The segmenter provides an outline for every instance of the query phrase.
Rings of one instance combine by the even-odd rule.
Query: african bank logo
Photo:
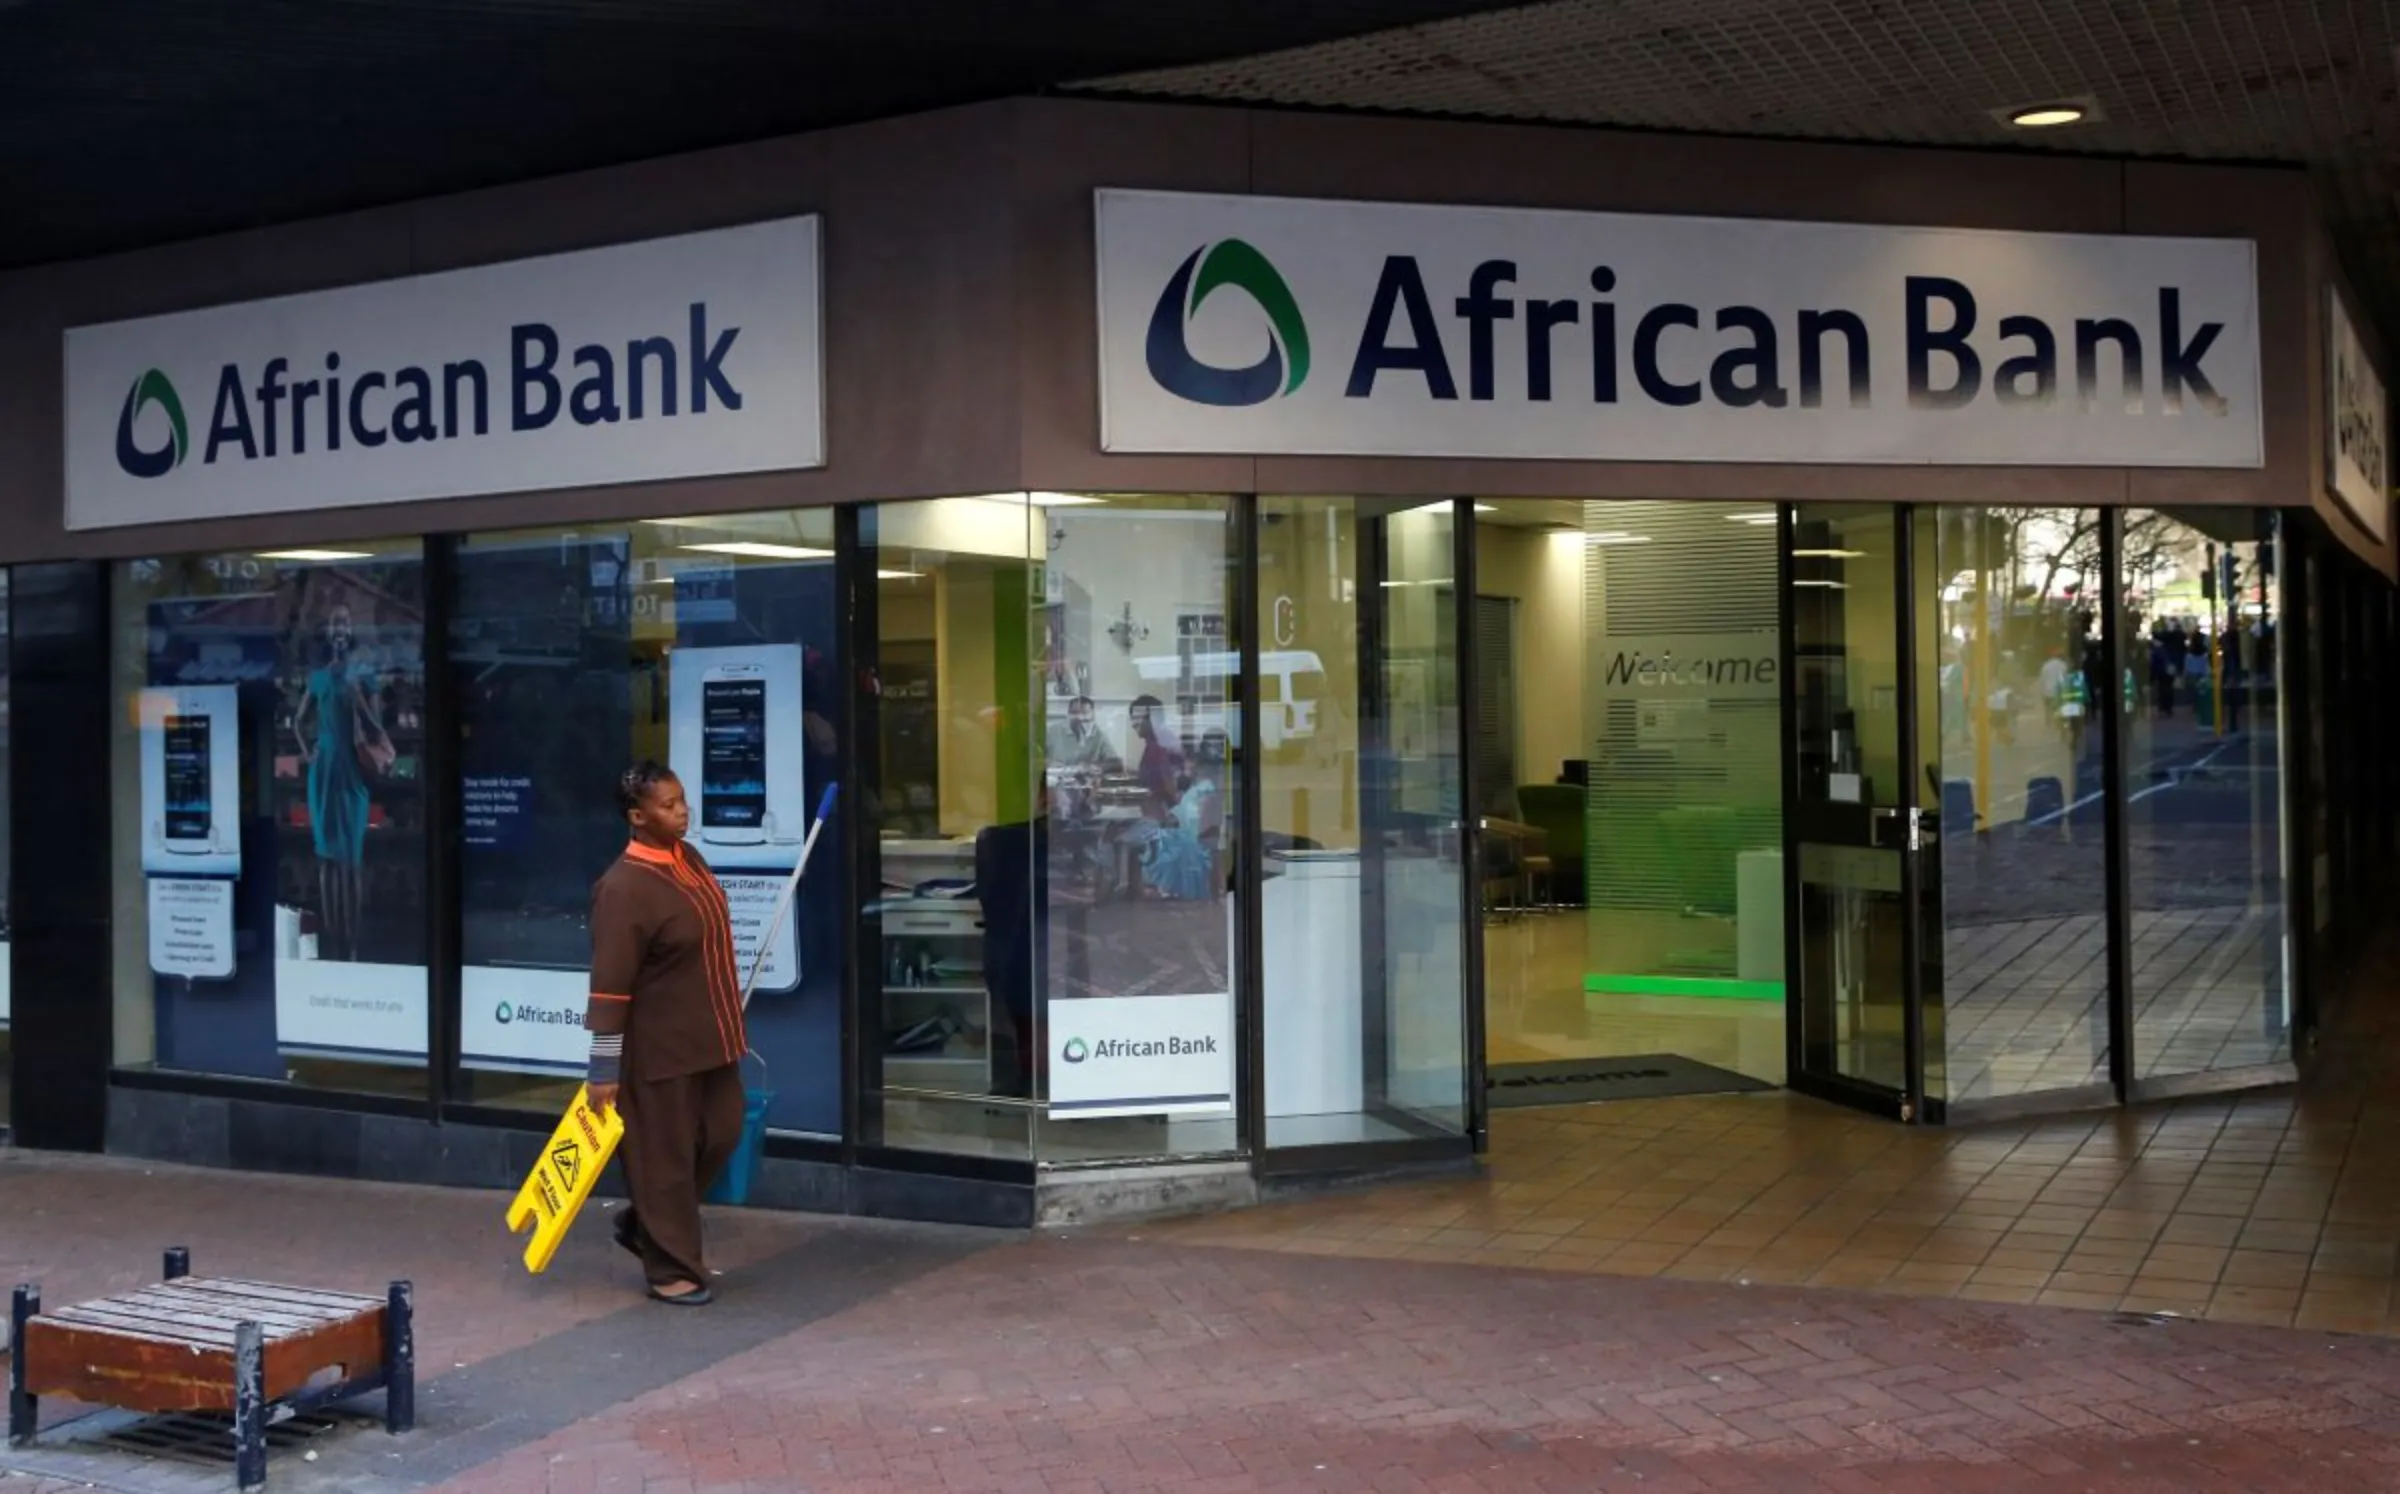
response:
[[[1089,1047],[1084,1041],[1078,1037],[1069,1039],[1062,1049],[1062,1057],[1068,1064],[1080,1064],[1089,1057]]]
[[[159,368],[146,369],[130,388],[120,416],[116,437],[116,454],[120,467],[130,476],[146,479],[162,476],[182,464],[189,448],[186,414],[174,385]],[[169,426],[169,441],[153,449],[144,449],[136,440],[135,427],[142,414],[154,404],[164,412]]]
[[[1248,407],[1297,392],[1310,371],[1310,348],[1307,326],[1286,281],[1264,255],[1244,240],[1229,238],[1196,249],[1180,266],[1159,297],[1148,327],[1145,358],[1151,376],[1163,388],[1187,401],[1219,407]],[[1245,368],[1221,368],[1195,358],[1187,342],[1189,323],[1212,293],[1226,286],[1245,292],[1266,317],[1270,338],[1265,356]]]
[[[510,1002],[503,1000],[496,1005],[495,1018],[500,1025],[508,1025],[513,1022],[515,1013],[513,1007]]]

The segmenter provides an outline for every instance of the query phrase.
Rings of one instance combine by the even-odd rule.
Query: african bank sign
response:
[[[1113,452],[1426,456],[1695,462],[2029,464],[2244,468],[2263,462],[2255,261],[2251,242],[1934,229],[1108,191],[1096,197],[1103,448]]]
[[[70,330],[66,335],[66,521],[74,529],[817,466],[824,462],[819,220],[805,217]]]

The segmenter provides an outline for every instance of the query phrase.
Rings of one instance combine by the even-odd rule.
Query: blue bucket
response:
[[[754,1187],[762,1160],[768,1113],[776,1097],[776,1091],[746,1088],[742,1134],[726,1166],[705,1195],[705,1203],[746,1206]]]

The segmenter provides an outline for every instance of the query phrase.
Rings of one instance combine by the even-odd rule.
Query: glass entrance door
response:
[[[1937,908],[1939,772],[1928,771],[1938,746],[1935,691],[1920,681],[1914,513],[1889,505],[1799,504],[1787,518],[1787,719],[1791,725],[1786,846],[1793,913],[1790,1081],[1794,1089],[1908,1120],[1923,1118],[1927,1091],[1928,1015],[1936,1010],[1941,942],[1924,911]]]

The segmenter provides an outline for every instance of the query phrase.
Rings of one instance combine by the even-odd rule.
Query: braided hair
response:
[[[634,811],[643,807],[652,791],[662,782],[672,779],[675,775],[664,765],[652,759],[645,759],[623,770],[617,779],[616,796],[621,816],[629,818]]]

